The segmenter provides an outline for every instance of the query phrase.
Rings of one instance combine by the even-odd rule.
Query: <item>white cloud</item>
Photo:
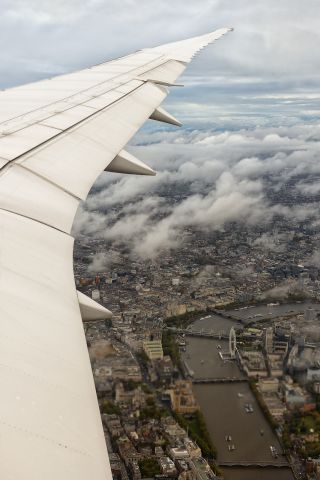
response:
[[[84,207],[84,215],[80,215],[76,223],[76,232],[93,233],[113,242],[122,242],[129,246],[134,254],[144,257],[152,257],[169,248],[175,248],[183,242],[185,230],[193,227],[209,231],[222,229],[227,222],[233,221],[245,224],[267,224],[277,214],[293,221],[303,221],[308,218],[315,222],[318,217],[318,204],[311,203],[288,205],[272,199],[280,193],[289,179],[299,175],[308,176],[319,170],[319,141],[314,140],[318,138],[320,126],[297,126],[292,127],[266,128],[261,127],[254,130],[241,130],[237,132],[188,131],[141,133],[135,140],[134,153],[159,171],[156,177],[112,176],[105,174],[99,179],[99,191],[93,191]],[[288,192],[293,194],[296,189],[302,191],[308,184],[298,179]],[[259,244],[268,248],[276,248],[271,237],[263,237]]]
[[[94,254],[91,258],[91,262],[88,267],[88,272],[92,273],[105,272],[112,270],[112,266],[120,261],[121,258],[119,252],[112,250],[108,250],[108,252],[98,252]]]

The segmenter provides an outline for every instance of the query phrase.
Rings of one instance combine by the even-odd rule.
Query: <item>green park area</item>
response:
[[[155,419],[160,420],[161,418],[169,415],[169,413],[167,409],[163,407],[159,407],[152,398],[148,398],[146,404],[147,405],[140,409],[140,418],[141,420],[148,419]]]
[[[283,433],[283,441],[284,447],[290,449],[295,448],[299,451],[300,455],[306,458],[310,457],[312,458],[319,457],[320,453],[320,413],[316,411],[304,413],[297,411],[287,417]]]
[[[149,459],[144,459],[139,462],[139,466],[141,473],[142,478],[153,478],[157,475],[161,473],[160,467],[158,462],[156,459],[152,458],[147,458]]]
[[[193,414],[186,415],[178,414],[174,414],[175,419],[180,425],[183,428],[187,431],[192,440],[196,442],[200,448],[204,457],[208,459],[212,459],[216,458],[217,451],[212,442],[208,431],[206,425],[202,412],[198,410]]]

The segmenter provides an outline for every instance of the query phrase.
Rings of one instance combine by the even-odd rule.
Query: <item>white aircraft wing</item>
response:
[[[70,232],[79,202],[85,199],[96,178],[103,170],[127,173],[154,175],[153,170],[122,149],[149,117],[174,124],[180,124],[159,106],[168,93],[168,88],[177,78],[198,51],[231,29],[221,29],[206,35],[141,51],[88,69],[0,92],[0,377],[1,394],[0,407],[0,479],[8,480],[103,480],[112,478],[81,318],[88,319],[109,317],[110,312],[76,291],[73,273],[73,239]]]

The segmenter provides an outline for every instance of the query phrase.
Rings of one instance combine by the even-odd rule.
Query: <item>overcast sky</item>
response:
[[[276,123],[293,122],[298,117],[308,121],[319,117],[320,111],[319,101],[320,61],[319,49],[320,37],[320,0],[197,0],[120,0],[0,0],[0,88],[8,87],[84,67],[143,48],[207,32],[225,26],[233,26],[235,31],[204,51],[193,63],[183,79],[186,89],[176,90],[167,102],[184,120],[197,122],[215,119],[230,124],[230,115],[235,123],[264,123],[272,121]]]

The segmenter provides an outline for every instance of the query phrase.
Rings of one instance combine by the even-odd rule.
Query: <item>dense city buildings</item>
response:
[[[216,431],[208,433],[194,386],[202,382],[247,382],[258,406],[241,399],[246,396],[239,389],[238,396],[244,412],[254,419],[258,407],[273,430],[274,437],[264,454],[265,462],[282,462],[283,467],[290,467],[298,478],[318,479],[320,448],[320,304],[320,273],[315,252],[320,238],[318,227],[304,220],[294,223],[278,218],[271,224],[245,226],[235,223],[225,224],[223,229],[207,232],[189,228],[184,231],[184,240],[177,250],[168,249],[153,259],[136,257],[121,243],[116,254],[112,243],[101,238],[78,238],[75,250],[75,276],[78,289],[114,312],[111,320],[85,323],[85,329],[114,478],[154,478],[204,479],[224,475],[226,464],[212,442]],[[201,374],[209,352],[201,354],[199,370],[195,372],[189,341],[190,336],[212,338],[222,374]],[[231,460],[240,448],[226,431],[225,449]],[[209,330],[193,327],[193,322],[200,318],[212,318],[212,325]],[[223,374],[224,365],[234,364],[232,376]],[[236,333],[231,353],[229,335],[231,330]],[[266,435],[263,428],[257,428],[262,439]],[[106,262],[110,248],[114,254]],[[288,195],[287,201],[296,201]]]

